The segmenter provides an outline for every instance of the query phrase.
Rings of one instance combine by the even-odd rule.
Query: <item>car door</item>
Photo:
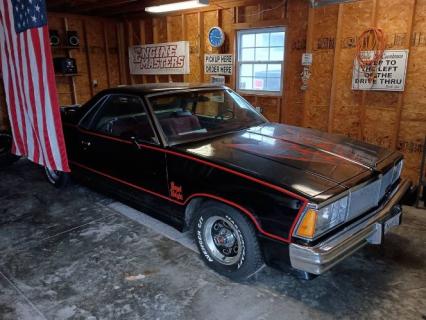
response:
[[[87,117],[83,119],[79,126],[78,135],[79,140],[77,144],[78,151],[77,160],[73,162],[81,168],[111,183],[118,188],[113,190],[152,204],[152,197],[168,195],[166,168],[166,156],[154,131],[140,96],[125,94],[112,94],[105,98],[103,104],[89,113]],[[149,199],[144,199],[145,195],[149,195]]]

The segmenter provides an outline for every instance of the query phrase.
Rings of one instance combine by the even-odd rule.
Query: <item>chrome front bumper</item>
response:
[[[389,200],[378,209],[363,219],[347,227],[336,235],[312,247],[300,245],[292,243],[289,247],[291,266],[296,269],[318,275],[323,273],[364,246],[369,243],[380,244],[382,240],[382,232],[383,222],[395,215],[401,214],[401,209],[399,205],[401,198],[405,195],[411,184],[409,180],[402,180],[395,189]]]

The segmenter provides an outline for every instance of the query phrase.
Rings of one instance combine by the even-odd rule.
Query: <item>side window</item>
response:
[[[85,114],[81,120],[79,124],[79,126],[85,129],[89,129],[94,116],[105,101],[107,98],[107,96],[95,96],[93,99],[88,102],[87,103],[83,108],[86,108],[87,105],[87,110]]]
[[[90,130],[105,134],[111,136],[127,139],[134,137],[140,140],[158,143],[150,123],[146,112],[140,98],[136,96],[126,95],[110,95],[107,99],[99,111],[98,111],[90,125]]]

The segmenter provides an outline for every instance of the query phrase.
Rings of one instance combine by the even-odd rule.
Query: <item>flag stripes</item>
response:
[[[13,138],[13,153],[24,156],[33,161],[54,170],[69,171],[63,134],[53,66],[47,25],[46,14],[41,8],[45,8],[44,0],[1,0],[0,5],[0,46],[1,68]],[[19,33],[15,26],[19,26]]]

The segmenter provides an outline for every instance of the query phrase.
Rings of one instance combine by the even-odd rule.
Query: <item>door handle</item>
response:
[[[91,146],[91,142],[90,141],[86,141],[82,140],[81,143],[82,146],[86,148]]]

